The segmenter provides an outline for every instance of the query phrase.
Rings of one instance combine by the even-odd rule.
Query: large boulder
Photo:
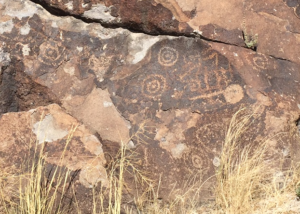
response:
[[[14,2],[7,0],[0,0],[0,41],[6,45],[10,58],[18,60],[24,65],[23,71],[37,83],[48,88],[57,98],[66,111],[86,125],[91,131],[101,137],[104,149],[110,150],[116,142],[126,144],[138,152],[144,168],[156,180],[162,175],[161,196],[167,197],[170,191],[181,187],[189,176],[200,170],[205,178],[211,177],[219,165],[219,157],[231,116],[243,106],[251,110],[259,109],[259,114],[254,115],[254,125],[242,136],[246,143],[259,143],[268,136],[272,137],[279,133],[288,133],[295,127],[300,114],[300,96],[299,47],[297,29],[299,21],[291,9],[283,2],[272,2],[248,1],[244,4],[240,1],[191,1],[187,4],[169,0],[163,1],[91,1],[87,3],[80,1],[42,1],[49,11],[55,14],[64,11],[75,17],[59,17],[52,15],[40,6],[28,0]],[[286,134],[278,138],[273,138],[267,148],[272,157],[281,157],[284,151],[285,162],[287,166],[291,158],[298,160],[297,140]],[[96,23],[88,23],[86,18],[100,21],[106,25],[118,23],[123,27],[129,25],[147,33],[173,34],[154,36],[133,32],[120,28],[106,28]],[[253,43],[253,49],[245,48],[242,30],[250,36],[258,34],[258,44]],[[204,36],[205,40],[198,37],[191,37],[192,33]],[[58,8],[63,11],[52,11],[53,7]],[[154,14],[161,14],[157,20]]]
[[[27,174],[34,170],[35,162],[40,158],[44,160],[45,174],[49,180],[58,173],[54,173],[57,167],[62,169],[65,173],[70,172],[71,179],[67,178],[70,186],[72,185],[78,199],[83,207],[92,207],[92,201],[88,198],[92,198],[92,193],[91,188],[101,183],[105,187],[110,186],[105,167],[106,163],[101,143],[98,138],[89,131],[83,124],[79,123],[76,119],[64,112],[64,110],[56,104],[52,104],[47,106],[34,109],[28,111],[7,113],[2,115],[0,119],[0,139],[1,143],[0,150],[1,183],[1,190],[8,201],[10,197],[18,196],[19,181],[22,181],[22,176],[26,178]],[[66,204],[73,200],[73,190],[68,188],[67,194],[69,195]],[[4,175],[6,175],[6,179],[2,180]],[[31,194],[38,194],[33,192]]]

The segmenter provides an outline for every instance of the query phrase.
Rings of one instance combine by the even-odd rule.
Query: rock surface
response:
[[[39,151],[43,146],[44,158],[48,166],[49,176],[54,166],[64,167],[74,174],[73,181],[77,195],[82,202],[86,201],[88,191],[81,192],[81,189],[91,188],[100,182],[107,187],[108,183],[105,167],[106,162],[101,142],[83,125],[71,116],[67,114],[56,104],[53,104],[43,107],[41,107],[24,112],[10,113],[3,114],[0,120],[0,143],[1,141],[0,151],[1,155],[0,160],[0,165],[3,172],[12,174],[16,176],[8,176],[7,184],[4,187],[4,192],[9,192],[8,189],[13,188],[12,184],[18,183],[18,176],[20,172],[24,172],[28,166],[26,164],[38,156],[34,151]]]
[[[220,2],[216,0],[203,0],[205,1],[191,0],[186,1],[180,0],[143,0],[139,1],[133,0],[94,0],[90,1],[80,0],[65,1],[53,0],[34,0],[48,7],[57,8],[63,11],[67,14],[71,14],[97,21],[107,25],[122,26],[152,34],[187,34],[185,35],[198,34],[209,39],[240,46],[244,45],[242,30],[250,35],[258,35],[259,39],[257,51],[263,54],[289,60],[300,64],[300,60],[298,57],[300,48],[294,48],[299,45],[300,10],[299,1],[295,0],[268,1],[250,0],[228,0]]]
[[[296,122],[300,114],[300,104],[299,37],[298,32],[300,21],[286,2],[248,0],[244,5],[241,1],[189,1],[181,2],[173,0],[137,1],[62,1],[42,0],[49,7],[58,8],[73,15],[99,21],[107,26],[121,26],[154,34],[172,34],[173,36],[162,35],[152,36],[141,33],[134,33],[122,28],[110,29],[95,23],[89,23],[70,17],[59,17],[52,15],[40,6],[28,0],[14,2],[7,0],[0,0],[0,41],[8,48],[0,53],[2,63],[12,60],[19,60],[24,66],[24,73],[37,83],[47,88],[71,115],[84,123],[92,132],[100,135],[104,149],[110,150],[116,143],[128,143],[139,152],[144,169],[157,179],[163,174],[161,192],[162,197],[168,197],[168,193],[173,189],[180,188],[189,176],[200,170],[206,178],[210,177],[218,166],[218,159],[229,123],[233,114],[243,106],[253,110],[259,107],[259,116],[254,116],[256,124],[243,135],[245,142],[258,143],[267,136],[271,137],[279,133],[289,133],[292,127],[296,129]],[[290,151],[286,158],[286,163],[299,157],[297,140],[285,134],[280,139],[272,138],[269,147],[270,154],[275,157],[281,157],[284,151]],[[244,15],[247,31],[258,35],[258,45],[255,51],[245,48],[242,29]],[[205,41],[197,37],[176,36],[195,33],[208,39],[220,42]],[[210,197],[209,187],[205,196]],[[46,118],[47,124],[52,119]]]

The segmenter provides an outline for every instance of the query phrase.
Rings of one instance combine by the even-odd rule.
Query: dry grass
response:
[[[3,192],[1,191],[1,203],[6,213],[17,214],[43,214],[58,213],[56,214],[66,213],[63,202],[68,185],[68,179],[70,176],[70,171],[57,167],[54,168],[51,173],[51,177],[47,176],[45,169],[46,167],[44,149],[45,144],[44,143],[39,146],[37,140],[34,144],[33,158],[31,155],[29,160],[27,160],[27,164],[23,165],[20,174],[16,175],[10,175],[19,187],[17,192],[12,192],[13,200],[6,200]],[[77,127],[71,129],[67,138],[64,150],[60,159],[60,163],[62,162],[67,147]],[[63,165],[62,163],[57,165]]]
[[[297,209],[300,214],[300,204],[294,203],[296,198],[295,191],[296,185],[300,178],[300,174],[299,167],[292,163],[291,170],[281,171],[280,166],[273,166],[279,160],[273,160],[268,157],[267,151],[268,139],[256,144],[249,142],[243,142],[241,136],[247,131],[253,120],[254,113],[250,114],[245,113],[245,109],[242,109],[233,116],[226,136],[221,155],[221,165],[217,171],[216,175],[217,179],[215,193],[217,208],[214,212],[230,214],[251,213],[280,213],[285,212],[292,213],[292,209]],[[284,206],[288,204],[292,206]]]
[[[260,187],[265,179],[269,176],[269,172],[265,171],[269,167],[264,160],[266,152],[266,143],[262,143],[254,149],[254,146],[241,141],[241,137],[244,132],[246,132],[250,124],[251,119],[253,115],[246,115],[240,116],[240,113],[244,110],[239,110],[233,117],[226,135],[225,140],[220,158],[221,160],[221,164],[216,175],[217,179],[216,190],[216,203],[224,213],[248,213],[249,211],[253,211],[255,203],[254,199],[260,195]]]
[[[122,145],[119,151],[109,164],[107,169],[110,188],[103,188],[99,191],[93,190],[93,214],[118,214],[122,212],[130,214],[171,214],[222,213],[230,214],[251,213],[293,213],[292,209],[300,211],[300,205],[295,201],[296,196],[295,191],[300,183],[300,168],[293,164],[290,170],[283,172],[271,165],[272,161],[268,161],[267,146],[268,139],[261,143],[243,142],[242,136],[252,124],[254,113],[248,115],[246,110],[242,109],[234,115],[229,126],[220,156],[221,163],[214,176],[208,179],[215,179],[215,202],[204,205],[200,203],[201,190],[207,180],[203,182],[201,171],[197,172],[186,183],[180,192],[172,192],[174,200],[167,202],[162,201],[158,194],[161,185],[161,180],[154,182],[147,173],[141,170],[140,163],[136,153]],[[46,179],[43,146],[39,151],[35,146],[36,161],[32,161],[26,173],[19,175],[12,175],[3,172],[0,176],[0,185],[3,177],[12,176],[19,179],[19,193],[14,195],[17,200],[9,201],[5,198],[5,194],[0,188],[0,200],[4,213],[38,214],[67,213],[64,204],[63,198],[69,184],[70,171],[62,171],[56,167],[50,180]],[[123,195],[134,190],[129,188],[134,188],[135,193],[132,201],[125,200]],[[79,203],[75,200],[76,213],[82,213]],[[124,179],[129,176],[134,180],[135,187]],[[70,131],[66,147],[70,141],[75,129]]]

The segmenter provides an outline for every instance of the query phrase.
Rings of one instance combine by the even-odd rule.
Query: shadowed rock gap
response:
[[[174,31],[170,32],[166,32],[161,29],[158,28],[154,29],[158,32],[145,32],[140,24],[131,22],[130,24],[126,23],[106,23],[102,21],[98,20],[94,20],[78,15],[72,14],[68,12],[61,9],[52,7],[47,4],[46,2],[39,0],[29,0],[32,1],[32,2],[41,6],[51,14],[57,16],[65,17],[70,16],[82,21],[86,23],[97,23],[102,25],[103,27],[111,29],[121,28],[129,31],[133,33],[142,33],[147,35],[156,36],[173,36],[178,37],[180,36],[192,38],[199,38],[209,42],[213,42],[240,47],[252,50],[252,51],[256,52],[256,48],[254,49],[246,48],[248,47],[225,42],[218,40],[210,39],[199,34],[195,32],[187,33],[182,33]]]
[[[296,121],[295,123],[299,134],[300,134],[300,115],[299,117]]]
[[[2,101],[0,104],[0,114],[8,112],[26,111],[37,107],[46,105],[54,103],[60,104],[55,95],[47,88],[33,81],[23,70],[23,65],[20,61],[13,59],[11,64],[2,68],[2,72],[0,75],[0,97]]]

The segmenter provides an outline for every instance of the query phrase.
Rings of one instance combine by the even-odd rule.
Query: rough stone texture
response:
[[[83,191],[80,189],[90,188],[101,182],[104,186],[108,186],[106,171],[104,167],[106,162],[100,141],[84,126],[71,116],[66,114],[56,103],[48,106],[35,109],[25,112],[9,113],[3,114],[0,120],[0,140],[1,144],[0,149],[0,164],[2,171],[16,176],[8,176],[7,184],[4,188],[4,192],[10,192],[6,190],[14,187],[12,185],[18,183],[18,174],[24,172],[28,166],[27,164],[39,155],[33,151],[40,151],[41,146],[44,146],[44,153],[49,175],[54,172],[53,167],[64,167],[72,172],[71,175],[79,200],[83,200],[87,195],[88,190]]]
[[[93,133],[97,132],[102,139],[104,150],[116,149],[114,142],[129,142],[140,155],[142,166],[157,180],[162,173],[161,197],[168,197],[169,191],[180,187],[189,176],[200,170],[206,179],[214,174],[228,125],[233,114],[244,105],[252,111],[259,107],[259,114],[254,115],[255,123],[243,136],[245,142],[256,144],[267,137],[283,132],[280,138],[273,138],[268,147],[270,155],[279,159],[284,154],[286,167],[292,159],[297,160],[299,151],[296,139],[288,134],[291,129],[296,129],[296,122],[300,114],[300,96],[299,47],[297,30],[300,22],[291,9],[282,1],[247,1],[243,7],[242,1],[200,1],[178,2],[174,0],[164,1],[88,1],[44,1],[53,6],[67,11],[72,14],[93,18],[109,24],[118,23],[150,33],[189,33],[194,31],[210,39],[222,41],[228,44],[205,41],[199,38],[179,36],[151,36],[122,29],[109,29],[95,23],[87,23],[71,17],[55,17],[39,6],[27,0],[15,2],[7,0],[0,0],[0,40],[8,48],[0,53],[3,59],[14,58],[23,63],[25,73],[38,83],[46,87],[52,92],[71,115],[84,123]],[[242,28],[243,12],[248,32],[258,33],[259,37],[257,52],[243,47]],[[202,195],[210,197],[209,181],[206,183],[207,191]],[[64,130],[56,136],[52,136],[52,140],[63,136]],[[46,118],[45,123],[51,123],[52,118]]]
[[[66,2],[55,0],[36,0],[54,8],[58,8],[68,13],[84,17],[89,13],[88,18],[108,24],[113,24],[143,31],[149,33],[156,34],[160,32],[178,34],[178,33],[189,34],[200,34],[206,38],[240,46],[244,45],[243,41],[242,32],[246,30],[247,34],[258,34],[259,40],[257,50],[258,52],[280,58],[286,59],[300,64],[300,60],[298,57],[300,48],[294,48],[299,45],[300,10],[299,1],[295,0],[268,1],[250,0],[245,1],[233,0],[222,1],[221,3],[217,0],[205,0],[201,1],[195,0],[184,1],[180,0],[140,0],[142,1],[130,0],[123,1],[119,0],[93,0],[87,2],[83,0],[75,0]],[[99,14],[104,15],[111,18],[99,18]],[[243,22],[245,22],[246,29],[243,29]],[[67,7],[72,3],[73,7]],[[97,13],[90,12],[97,10]]]
[[[54,102],[60,103],[54,94],[46,87],[39,84],[35,82],[24,72],[22,63],[18,62],[17,60],[13,60],[12,64],[7,64],[7,66],[1,66],[0,79],[0,114],[8,112],[13,112],[29,110],[29,109],[44,105],[47,105]]]

